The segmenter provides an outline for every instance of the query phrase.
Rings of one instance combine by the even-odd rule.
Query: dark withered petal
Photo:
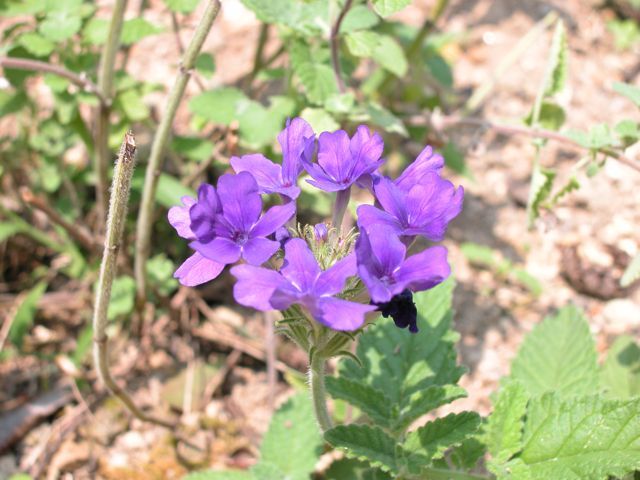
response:
[[[402,292],[394,297],[388,302],[382,303],[373,303],[385,318],[391,317],[394,321],[395,325],[400,328],[408,328],[411,333],[418,333],[417,320],[417,309],[413,299],[413,294],[408,288]]]

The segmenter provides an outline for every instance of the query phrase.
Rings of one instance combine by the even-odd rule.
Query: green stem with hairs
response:
[[[150,253],[150,246],[155,197],[160,171],[160,162],[166,147],[175,115],[188,83],[198,55],[216,17],[220,9],[220,0],[208,0],[208,4],[204,12],[188,47],[182,59],[178,75],[171,89],[161,121],[154,138],[146,171],[142,197],[137,224],[134,271],[137,291],[136,302],[139,312],[144,304],[146,297],[146,263]]]
[[[315,415],[319,425],[323,433],[332,428],[332,422],[327,407],[326,395],[324,379],[326,358],[316,353],[310,357],[310,365],[308,375]]]

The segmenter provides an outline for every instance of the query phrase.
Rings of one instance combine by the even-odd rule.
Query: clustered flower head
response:
[[[293,118],[277,137],[282,151],[282,164],[275,163],[259,153],[230,158],[234,174],[221,175],[216,186],[204,184],[199,187],[197,198],[182,197],[182,205],[169,209],[168,217],[171,224],[194,252],[174,273],[183,285],[196,286],[215,279],[227,265],[237,264],[230,271],[237,280],[234,286],[234,297],[239,304],[263,311],[274,310],[300,312],[304,317],[336,331],[352,331],[363,327],[367,313],[377,310],[385,317],[391,316],[398,327],[417,332],[417,314],[412,293],[429,289],[445,280],[450,273],[445,246],[431,246],[417,253],[409,254],[410,247],[419,236],[431,242],[441,241],[451,220],[461,212],[464,191],[441,176],[445,161],[428,146],[394,181],[379,172],[384,162],[382,137],[362,124],[351,137],[343,130],[321,133],[317,138],[309,124],[301,118]],[[323,223],[301,227],[296,225],[296,199],[300,196],[299,176],[306,171],[308,184],[326,192],[336,192],[332,225]],[[353,188],[368,189],[374,196],[373,204],[364,204],[357,207],[356,229],[342,233],[342,219]],[[279,204],[264,209],[263,201],[267,194],[269,199],[280,198]]]

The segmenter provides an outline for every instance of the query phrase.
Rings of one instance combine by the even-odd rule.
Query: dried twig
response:
[[[340,27],[345,16],[352,4],[352,0],[346,0],[345,3],[331,29],[330,35],[331,57],[334,74],[340,92],[343,93],[346,91],[346,86],[342,77],[339,55],[339,39]]]

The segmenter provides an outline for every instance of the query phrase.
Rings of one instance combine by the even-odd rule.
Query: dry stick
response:
[[[77,74],[62,67],[45,62],[20,58],[4,57],[0,57],[0,67],[7,69],[13,69],[34,71],[53,74],[59,76],[68,80],[72,83],[80,87],[85,91],[94,95],[98,98],[101,103],[107,103],[107,100],[96,84],[95,84],[83,74]]]
[[[160,170],[160,162],[170,134],[172,124],[179,104],[185,90],[197,57],[216,17],[220,9],[220,0],[207,0],[209,2],[191,41],[183,57],[178,74],[169,96],[163,117],[154,138],[146,172],[142,199],[137,224],[134,270],[137,290],[136,303],[138,311],[142,310],[146,297],[146,262],[149,256],[150,248],[151,225],[153,219],[154,201]]]
[[[105,219],[108,197],[108,170],[110,155],[108,143],[112,94],[115,66],[115,58],[119,48],[125,8],[128,0],[116,0],[110,23],[108,34],[101,57],[98,75],[98,88],[106,100],[98,107],[95,130],[95,162],[94,167],[96,178],[96,191],[98,215],[98,225],[102,225]]]
[[[341,24],[352,3],[352,0],[346,0],[346,1],[337,18],[331,29],[330,35],[331,57],[334,74],[340,92],[343,93],[347,90],[342,76],[339,58],[339,33]]]
[[[79,226],[68,221],[64,218],[43,199],[34,195],[27,187],[20,188],[20,194],[23,201],[34,208],[43,212],[48,217],[50,221],[60,226],[75,240],[86,250],[92,252],[99,252],[100,248],[98,244],[87,231],[83,229]]]
[[[95,301],[93,321],[94,341],[94,362],[99,378],[112,393],[121,400],[126,407],[136,418],[172,429],[176,428],[174,424],[162,419],[157,419],[140,410],[125,390],[117,384],[111,375],[108,364],[107,351],[107,344],[108,338],[105,332],[107,321],[107,315],[112,285],[116,272],[116,261],[122,238],[126,216],[131,180],[134,168],[136,146],[134,136],[129,132],[125,137],[115,166],[102,262],[100,269],[97,291]]]
[[[437,131],[443,130],[455,125],[468,125],[477,127],[488,130],[492,130],[500,134],[508,136],[515,135],[524,135],[537,138],[543,138],[556,141],[582,149],[587,148],[574,140],[560,133],[554,131],[536,128],[530,128],[522,126],[501,125],[483,119],[477,118],[450,116],[443,116],[441,117],[435,117],[430,121]],[[632,159],[617,151],[609,148],[599,148],[598,151],[603,154],[613,158],[635,170],[640,172],[640,161]]]

